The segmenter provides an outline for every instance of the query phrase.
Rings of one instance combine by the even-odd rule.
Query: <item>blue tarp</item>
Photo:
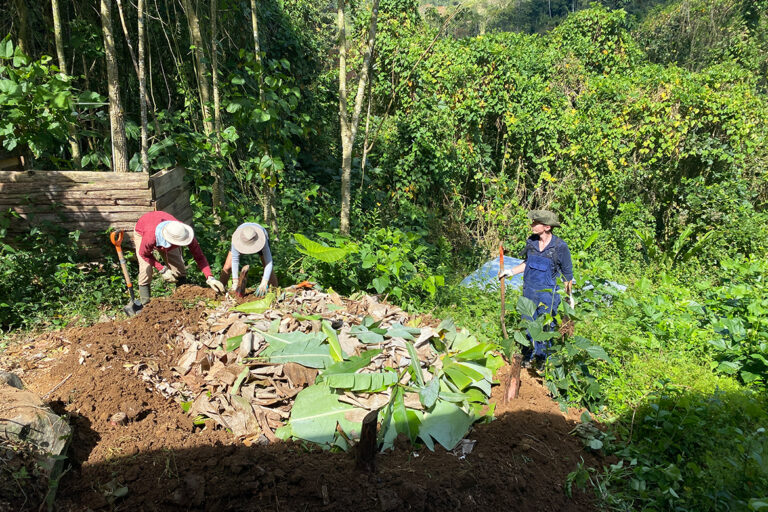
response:
[[[460,285],[466,287],[475,288],[487,291],[497,291],[499,287],[498,272],[499,274],[499,259],[495,258],[488,261],[461,281]],[[506,279],[507,288],[522,289],[523,279],[522,273]],[[616,292],[624,292],[627,288],[626,286],[613,281],[601,280],[602,285],[613,288]],[[523,260],[509,257],[505,257],[505,269],[509,269],[523,262]],[[587,281],[582,289],[584,292],[594,288],[593,284]]]
[[[499,269],[499,257],[488,261],[461,281],[460,285],[467,287],[476,288],[487,291],[499,290],[499,281],[498,277]],[[521,289],[523,281],[521,273],[510,278],[506,278],[506,286],[517,289]],[[505,265],[505,269],[510,269],[524,261],[517,258],[505,257],[504,261]]]

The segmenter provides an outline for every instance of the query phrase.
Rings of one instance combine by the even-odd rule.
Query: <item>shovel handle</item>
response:
[[[110,235],[110,239],[115,247],[123,274],[131,299],[134,300],[134,293],[129,273],[127,267],[127,263],[124,257],[121,246],[124,236],[123,229],[118,232],[112,232]]]

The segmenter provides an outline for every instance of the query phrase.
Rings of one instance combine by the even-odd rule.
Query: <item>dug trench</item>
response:
[[[524,372],[519,398],[505,405],[501,386],[494,386],[491,402],[496,404],[494,421],[475,425],[466,438],[476,441],[473,451],[465,456],[439,447],[414,449],[407,440],[398,439],[394,449],[377,455],[375,473],[356,470],[354,456],[345,452],[331,453],[306,443],[282,442],[246,445],[212,423],[196,426],[176,401],[166,398],[130,368],[139,359],[167,380],[173,377],[171,369],[182,352],[172,343],[182,328],[193,333],[213,296],[210,290],[184,285],[170,298],[153,300],[139,316],[124,320],[102,322],[89,327],[50,333],[10,346],[0,361],[2,369],[15,372],[59,414],[66,415],[75,429],[68,455],[69,467],[58,486],[56,510],[257,510],[261,511],[348,510],[447,510],[512,509],[524,511],[594,510],[593,497],[575,490],[571,498],[565,492],[566,477],[581,460],[593,467],[606,463],[597,455],[584,449],[581,440],[569,434],[579,422],[579,410],[563,414],[536,377]],[[128,416],[121,422],[112,421],[117,410]],[[496,379],[504,382],[504,367]]]

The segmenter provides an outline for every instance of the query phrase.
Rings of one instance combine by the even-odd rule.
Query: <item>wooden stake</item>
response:
[[[356,469],[369,472],[375,472],[375,457],[377,450],[377,423],[379,410],[377,409],[368,413],[364,418],[362,423],[360,440],[357,446],[356,455]]]

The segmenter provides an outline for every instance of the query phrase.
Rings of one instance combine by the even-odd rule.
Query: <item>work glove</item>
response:
[[[179,274],[172,270],[167,267],[162,268],[159,272],[165,282],[170,283],[176,282]]]
[[[209,276],[206,281],[209,287],[210,287],[215,291],[218,293],[223,293],[225,292],[225,288],[223,284],[212,276]]]
[[[266,295],[268,288],[268,283],[261,283],[258,287],[255,293],[257,297],[262,297]]]
[[[499,280],[503,279],[504,278],[508,278],[513,276],[512,269],[505,269],[500,272],[498,276]]]
[[[237,278],[233,278],[232,281],[232,283],[230,287],[230,291],[233,292],[236,290],[239,284],[239,279]]]

